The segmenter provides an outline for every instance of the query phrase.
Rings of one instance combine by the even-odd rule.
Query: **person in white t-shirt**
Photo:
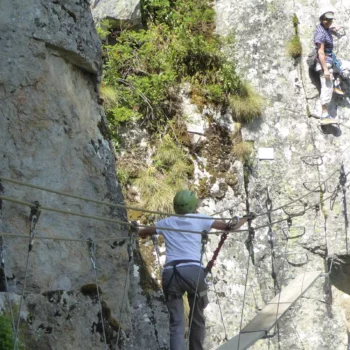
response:
[[[190,350],[203,350],[203,343],[205,335],[205,323],[204,310],[208,303],[207,290],[207,285],[205,281],[206,272],[201,262],[202,235],[188,232],[186,231],[205,231],[209,232],[212,228],[223,231],[234,231],[247,222],[248,218],[242,218],[232,227],[225,222],[214,219],[208,215],[195,213],[198,202],[195,192],[184,190],[177,193],[173,201],[175,213],[185,216],[171,216],[157,222],[155,227],[139,229],[139,236],[144,238],[156,234],[164,235],[166,248],[166,258],[162,278],[162,284],[167,306],[170,316],[170,350],[185,350],[185,320],[183,300],[183,296],[186,291],[192,317],[192,323],[189,336],[189,344]]]

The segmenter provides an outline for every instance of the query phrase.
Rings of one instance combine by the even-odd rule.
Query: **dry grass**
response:
[[[302,54],[302,47],[299,36],[296,33],[291,40],[287,43],[287,54],[291,57],[295,59],[299,58]]]
[[[109,109],[110,109],[118,105],[118,97],[117,93],[115,89],[109,86],[103,85],[101,85],[100,89],[100,93],[101,97],[103,100],[103,105],[106,110]]]
[[[250,85],[246,83],[240,94],[229,96],[229,103],[233,111],[234,117],[235,120],[242,123],[248,123],[257,118],[261,116],[263,101],[262,97],[254,91],[254,89]]]
[[[233,146],[233,152],[237,159],[238,159],[243,162],[247,161],[250,157],[253,150],[253,147],[251,142],[239,142]]]

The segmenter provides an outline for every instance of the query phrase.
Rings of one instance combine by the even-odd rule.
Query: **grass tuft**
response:
[[[289,56],[295,59],[299,58],[302,54],[302,47],[299,36],[296,33],[291,40],[287,43],[287,52]]]
[[[117,106],[118,106],[118,96],[116,91],[113,87],[104,85],[101,85],[100,92],[101,96],[103,100],[104,109],[109,110]]]
[[[241,93],[233,95],[229,97],[229,103],[233,111],[234,119],[242,123],[248,123],[257,118],[261,116],[263,101],[260,95],[256,93],[253,89],[249,84],[245,83],[243,88],[241,89]]]
[[[235,154],[236,158],[243,162],[244,162],[248,161],[250,157],[253,150],[253,147],[251,142],[242,142],[235,144],[233,147],[233,153]]]

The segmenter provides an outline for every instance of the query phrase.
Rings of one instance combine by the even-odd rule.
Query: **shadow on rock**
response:
[[[330,134],[336,137],[340,137],[342,135],[342,131],[341,130],[338,126],[332,125],[319,125],[318,127],[321,133],[326,134],[324,135],[328,135]]]

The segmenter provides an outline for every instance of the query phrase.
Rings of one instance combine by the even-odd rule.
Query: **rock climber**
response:
[[[346,78],[350,78],[350,62],[338,59],[333,52],[333,39],[332,34],[339,36],[338,29],[332,26],[335,12],[330,6],[321,10],[319,18],[320,23],[317,26],[314,35],[314,42],[317,55],[317,61],[315,70],[320,73],[321,90],[320,97],[322,107],[321,120],[321,124],[334,123],[340,122],[339,120],[330,116],[328,110],[328,105],[332,98],[333,91],[338,94],[345,95],[340,86],[340,77]]]
[[[183,300],[183,296],[186,291],[190,309],[189,318],[193,314],[189,337],[189,350],[203,350],[203,343],[205,335],[205,321],[204,310],[208,303],[207,290],[207,285],[205,281],[206,272],[201,262],[202,235],[185,231],[209,231],[215,229],[222,231],[234,231],[247,222],[248,217],[238,218],[232,226],[223,221],[213,219],[208,215],[197,213],[198,200],[194,192],[187,190],[177,192],[173,200],[174,211],[182,216],[171,216],[157,222],[154,228],[141,228],[138,235],[144,238],[156,234],[160,234],[164,236],[166,248],[166,260],[162,276],[162,285],[170,318],[170,350],[185,350],[185,320]],[[185,232],[177,231],[171,229],[182,230]]]

